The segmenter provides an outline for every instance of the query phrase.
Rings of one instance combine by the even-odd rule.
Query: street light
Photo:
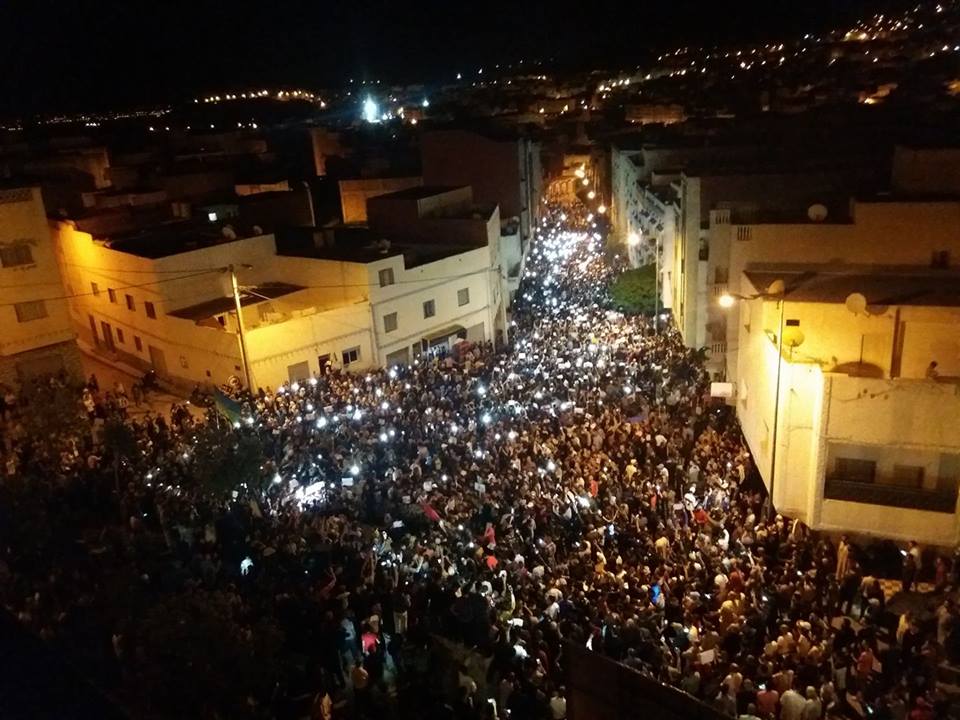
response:
[[[601,214],[605,214],[606,210],[606,206],[602,204],[600,204],[597,209],[598,213]]]
[[[770,485],[768,498],[770,510],[774,512],[774,493],[776,473],[776,458],[781,379],[782,373],[782,352],[784,344],[784,335],[785,285],[782,280],[775,280],[768,288],[766,292],[760,293],[750,296],[745,296],[737,294],[725,293],[718,298],[718,304],[723,308],[728,309],[733,307],[738,300],[771,299],[776,299],[778,304],[778,329],[776,337],[777,349],[777,366],[775,386],[775,398],[771,452],[770,477]],[[791,351],[803,342],[803,335],[798,330],[788,344]]]
[[[596,195],[595,191],[591,190],[587,193],[588,200],[589,199],[594,199]]]
[[[589,179],[585,177],[582,180],[582,185],[584,186],[588,186],[590,183]]]
[[[635,247],[639,245],[641,241],[639,234],[635,232],[630,232],[627,237],[627,244],[631,247]]]

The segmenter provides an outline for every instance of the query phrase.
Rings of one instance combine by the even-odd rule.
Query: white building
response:
[[[0,383],[13,385],[30,378],[64,369],[74,374],[81,373],[80,358],[64,295],[64,290],[39,188],[18,187],[0,190]]]
[[[735,403],[743,432],[779,513],[802,519],[813,529],[855,532],[938,545],[954,545],[958,540],[957,491],[960,468],[960,342],[956,329],[960,320],[960,275],[956,271],[904,268],[827,267],[823,266],[764,266],[744,271],[740,286],[750,295],[764,293],[777,279],[785,284],[782,305],[773,296],[744,301],[737,327],[739,376]]]
[[[85,343],[183,385],[226,382],[230,376],[244,377],[229,266],[234,267],[240,287],[246,354],[253,386],[267,386],[317,373],[326,365],[356,369],[410,361],[419,354],[449,348],[460,339],[477,342],[506,337],[504,297],[499,258],[499,215],[496,208],[478,209],[448,209],[449,217],[431,217],[422,240],[389,241],[384,234],[365,228],[306,229],[279,249],[275,235],[218,228],[208,223],[183,222],[161,225],[144,232],[111,235],[97,232],[82,219],[53,221],[65,277],[72,286],[84,290],[69,303],[73,323]]]

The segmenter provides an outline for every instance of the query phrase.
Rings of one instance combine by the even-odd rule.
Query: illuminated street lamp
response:
[[[587,197],[592,200],[593,199],[594,199],[596,195],[595,191],[591,190],[587,193]]]
[[[603,214],[605,214],[606,210],[607,209],[605,205],[601,204],[600,204],[597,209],[598,213]]]
[[[630,232],[627,237],[627,244],[631,247],[635,247],[639,245],[641,241],[639,234],[635,232]]]
[[[584,186],[588,186],[590,182],[589,179],[584,177],[582,180],[582,185]]]
[[[769,299],[777,299],[779,312],[778,328],[776,336],[777,352],[777,366],[775,386],[775,399],[772,434],[770,476],[770,486],[768,500],[771,511],[774,511],[774,492],[776,472],[776,457],[782,369],[782,352],[784,345],[784,317],[786,289],[783,280],[775,280],[765,292],[750,296],[745,296],[737,294],[725,293],[718,298],[718,304],[723,308],[727,309],[731,308],[740,300]],[[804,337],[798,327],[792,327],[791,337],[786,344],[792,350],[802,344]],[[798,325],[798,321],[790,321],[794,326]]]

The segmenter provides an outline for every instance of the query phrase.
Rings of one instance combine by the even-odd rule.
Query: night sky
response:
[[[98,109],[184,100],[201,93],[262,85],[302,86],[312,89],[341,84],[347,77],[434,82],[499,62],[554,58],[554,66],[577,68],[624,66],[641,62],[646,53],[678,44],[719,44],[747,39],[775,39],[843,25],[862,14],[910,4],[893,0],[766,0],[677,0],[577,3],[457,0],[417,2],[263,0],[259,2],[220,0],[127,0],[1,0],[0,11],[0,114]]]

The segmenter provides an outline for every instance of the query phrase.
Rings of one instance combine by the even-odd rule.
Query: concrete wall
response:
[[[862,533],[946,545],[957,540],[957,514],[828,499],[824,499],[824,485],[839,456],[876,460],[878,478],[890,477],[894,464],[924,467],[924,488],[935,489],[942,474],[941,454],[960,454],[960,429],[952,419],[960,416],[960,394],[955,383],[924,380],[925,356],[915,362],[903,362],[904,378],[889,378],[895,308],[889,314],[871,318],[851,315],[842,304],[786,303],[783,317],[799,319],[806,340],[791,354],[785,350],[781,368],[773,497],[775,508],[788,516],[801,518],[814,528]],[[771,481],[776,393],[777,349],[769,334],[776,332],[779,315],[775,303],[757,300],[744,304],[739,330],[739,367],[736,407],[741,428],[768,489]],[[879,340],[875,360],[887,378],[866,378],[826,372],[836,364],[858,359],[862,331],[870,329]],[[934,331],[950,331],[954,309],[900,307],[900,317],[906,326],[922,323],[925,333],[915,332],[914,343],[929,343],[936,337]]]
[[[421,177],[404,177],[400,178],[386,178],[347,180],[339,181],[342,217],[344,223],[367,223],[367,201],[371,198],[412,187],[421,186],[423,182]]]
[[[75,336],[71,325],[67,303],[62,297],[73,292],[63,284],[54,244],[51,239],[39,188],[22,188],[0,191],[0,244],[11,248],[23,243],[30,250],[32,263],[0,268],[0,357],[8,356],[72,342]],[[43,300],[47,317],[19,323],[14,303]]]
[[[960,255],[960,202],[901,202],[857,203],[852,206],[854,222],[841,224],[815,223],[711,226],[711,266],[722,267],[725,261],[731,294],[745,294],[750,291],[740,284],[743,270],[766,263],[789,264],[825,263],[830,264],[877,264],[928,267],[934,251],[948,250],[955,261]],[[736,305],[726,311],[727,379],[736,380],[738,376],[736,352],[740,306]],[[948,334],[936,333],[939,342],[945,347],[931,347],[931,353],[953,367],[950,357],[956,344]],[[726,233],[726,238],[714,246],[713,237]],[[707,298],[716,317],[715,297]],[[916,326],[915,330],[926,336],[928,331]],[[724,246],[729,248],[727,259],[723,255]],[[913,343],[911,353],[921,346]]]

